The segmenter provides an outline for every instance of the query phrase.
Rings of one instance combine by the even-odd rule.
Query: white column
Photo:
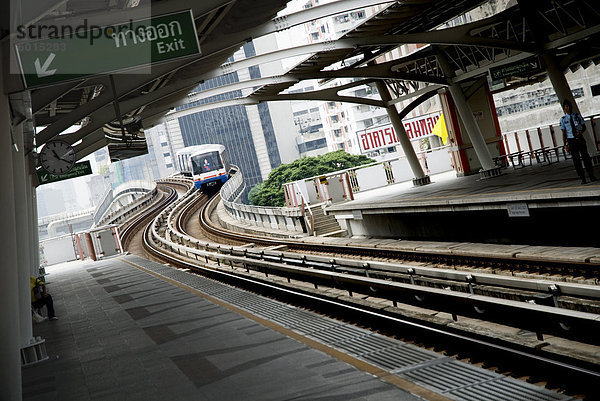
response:
[[[582,114],[581,113],[568,82],[563,72],[560,68],[557,62],[553,56],[546,54],[542,54],[541,56],[546,66],[546,69],[554,90],[560,102],[560,106],[562,109],[562,104],[566,98],[572,103],[572,111]],[[584,134],[586,139],[588,152],[593,157],[598,155],[598,151],[595,145],[595,140],[592,129],[588,129]]]
[[[3,400],[22,400],[21,383],[21,372],[19,330],[19,290],[17,268],[18,267],[15,211],[12,156],[13,150],[10,133],[11,125],[9,113],[9,102],[4,90],[4,80],[7,76],[2,72],[4,63],[0,63],[0,125],[2,133],[0,137],[0,184],[2,188],[0,192],[0,219],[2,223],[0,233],[0,242],[2,246],[2,261],[0,265],[0,305],[2,305],[2,317],[3,321],[0,327],[0,361],[0,392]],[[4,56],[0,47],[0,60],[4,60]]]
[[[23,347],[28,345],[33,337],[31,311],[30,282],[30,277],[32,268],[31,261],[31,249],[29,228],[31,224],[27,197],[29,182],[25,160],[23,124],[13,128],[13,137],[18,150],[11,146],[12,153],[13,177],[15,207],[17,250],[18,263],[17,267],[18,271],[19,301],[20,329],[21,346]]]
[[[458,84],[450,84],[449,89],[461,119],[469,137],[478,158],[482,166],[483,170],[491,170],[496,168],[482,133],[473,115],[473,113],[468,103],[462,90]]]
[[[397,134],[400,145],[402,148],[414,176],[413,183],[416,185],[422,185],[430,183],[429,177],[424,172],[415,151],[402,123],[395,105],[386,106],[386,110],[394,129]],[[388,89],[383,81],[378,80],[376,83],[377,89],[382,100],[382,101],[387,102],[391,100],[391,96]]]
[[[37,201],[37,195],[33,180],[31,175],[28,175],[28,194],[27,192],[28,207],[30,214],[30,238],[31,262],[31,274],[36,276],[39,272],[40,261],[39,252],[39,239],[38,224]]]
[[[439,52],[437,56],[438,61],[445,75],[450,82],[448,86],[450,92],[457,109],[458,113],[477,156],[484,171],[488,171],[498,169],[495,165],[482,133],[476,121],[472,111],[469,105],[462,89],[459,84],[454,83],[450,80],[455,76],[454,70],[451,66],[445,54]]]

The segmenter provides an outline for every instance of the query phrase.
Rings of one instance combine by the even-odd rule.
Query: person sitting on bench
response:
[[[36,278],[32,276],[30,277],[31,297],[31,301],[33,309],[40,309],[44,306],[46,306],[48,312],[48,316],[49,320],[59,320],[56,316],[53,304],[53,300],[51,296],[47,291],[44,281],[40,278]]]

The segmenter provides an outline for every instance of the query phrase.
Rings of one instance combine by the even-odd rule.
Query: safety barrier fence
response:
[[[263,227],[290,231],[298,233],[307,233],[311,235],[314,231],[313,226],[312,212],[308,208],[301,205],[294,207],[270,207],[256,206],[244,204],[238,201],[245,188],[245,184],[242,173],[238,168],[237,170],[223,186],[220,191],[220,195],[222,203],[229,216],[237,220],[259,227]]]
[[[104,216],[110,208],[114,200],[129,193],[142,193],[152,191],[156,185],[153,183],[141,180],[133,180],[122,184],[113,189],[109,189],[105,194],[94,212],[94,222],[96,226],[100,225],[100,220],[105,218]]]
[[[93,215],[95,208],[89,208],[89,209],[73,212],[69,212],[61,213],[43,217],[38,219],[38,226],[42,226],[47,225],[55,221],[60,221],[72,219],[85,216],[89,216]]]
[[[523,167],[531,165],[535,162],[540,165],[547,164],[551,164],[560,160],[560,158],[566,159],[570,158],[570,154],[566,150],[562,132],[558,123],[546,125],[502,133],[502,137],[506,155],[494,158],[497,166],[506,167],[511,165],[515,168]],[[600,115],[591,115],[584,118],[587,129],[583,134],[586,140],[588,151],[591,157],[598,162],[600,145],[599,134]]]
[[[96,225],[101,226],[109,224],[120,224],[128,219],[132,215],[136,213],[141,209],[145,207],[152,202],[153,202],[158,193],[156,186],[155,188],[123,207],[103,216]]]
[[[378,162],[308,178],[284,184],[284,191],[287,207],[298,207],[305,203],[312,204],[326,202],[338,202],[348,200],[353,200],[356,193],[378,188],[405,181],[410,181],[414,178],[406,156],[402,156]],[[428,175],[441,173],[453,170],[447,146],[416,153],[424,170]]]

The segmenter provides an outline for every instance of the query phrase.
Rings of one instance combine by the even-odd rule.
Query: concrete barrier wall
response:
[[[76,260],[76,256],[73,241],[71,235],[65,235],[41,241],[40,242],[40,264],[45,265],[51,265]]]
[[[310,188],[320,187],[320,193],[309,193],[308,199],[311,204],[328,201],[337,202],[350,199],[350,188],[343,189],[343,182],[347,179],[350,184],[352,193],[356,193],[382,187],[401,182],[411,181],[414,177],[406,157],[400,157],[349,169],[333,172],[317,177],[311,177],[306,179],[284,184],[287,188],[288,193],[308,193]],[[437,174],[453,170],[448,147],[444,147],[417,153],[426,174]],[[324,179],[327,183],[327,188],[324,187]],[[294,202],[288,201],[288,207]],[[342,176],[342,183],[339,182]],[[324,196],[329,196],[325,200]]]
[[[225,209],[229,215],[239,221],[259,227],[284,230],[300,233],[305,233],[302,221],[304,219],[303,212],[300,207],[261,207],[239,203],[237,201],[245,186],[242,173],[238,169],[236,173],[224,184],[220,191],[221,201]]]

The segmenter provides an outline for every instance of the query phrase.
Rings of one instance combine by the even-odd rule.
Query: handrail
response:
[[[314,216],[312,211],[308,205],[309,203],[305,201],[304,195],[302,193],[300,194],[301,200],[301,207],[302,215],[304,218],[307,225],[307,230],[309,235],[313,236],[315,235],[314,222]],[[308,214],[307,216],[306,210],[308,210]]]

